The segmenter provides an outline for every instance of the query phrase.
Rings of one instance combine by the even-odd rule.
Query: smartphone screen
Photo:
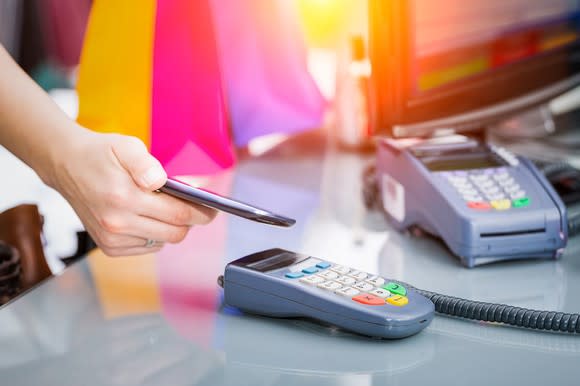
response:
[[[284,227],[289,227],[295,224],[296,220],[270,212],[266,210],[226,197],[217,194],[200,188],[197,188],[183,182],[170,178],[169,177],[164,186],[158,190],[162,192],[190,202],[208,207],[235,215],[248,219],[266,224]]]

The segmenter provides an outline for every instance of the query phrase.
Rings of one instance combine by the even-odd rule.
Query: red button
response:
[[[480,210],[489,210],[491,209],[491,205],[487,202],[479,202],[471,201],[467,203],[468,207],[473,209]]]
[[[370,305],[383,305],[385,304],[385,300],[374,295],[368,294],[363,294],[353,297],[352,300],[353,300],[363,304]]]

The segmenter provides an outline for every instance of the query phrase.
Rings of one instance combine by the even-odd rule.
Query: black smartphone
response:
[[[239,216],[248,219],[266,224],[284,227],[289,227],[295,224],[296,220],[267,211],[217,194],[200,188],[197,188],[183,182],[170,178],[169,177],[164,186],[159,189],[160,191],[190,202],[208,207]]]

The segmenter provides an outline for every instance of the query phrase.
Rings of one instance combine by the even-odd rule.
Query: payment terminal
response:
[[[281,249],[271,249],[249,255],[232,262],[226,266],[225,273],[219,280],[220,284],[224,289],[224,300],[226,304],[254,314],[277,317],[300,317],[312,319],[363,335],[389,339],[408,337],[419,332],[429,325],[434,315],[434,304],[408,285],[376,275],[354,269],[326,260]]]
[[[433,139],[378,139],[377,178],[383,207],[388,217],[397,229],[402,230],[417,226],[429,233],[440,237],[466,268],[497,261],[528,258],[546,258],[555,259],[560,257],[567,242],[567,224],[566,209],[560,198],[546,179],[532,163],[524,157],[516,156],[506,150],[463,136],[450,136]]]

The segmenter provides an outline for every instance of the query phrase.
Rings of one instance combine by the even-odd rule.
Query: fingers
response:
[[[167,181],[167,174],[157,159],[152,156],[148,151],[144,143],[139,139],[135,137],[124,136],[120,136],[112,144],[114,154],[121,165],[131,176],[135,183],[144,190],[153,191],[160,188]]]
[[[136,248],[145,247],[147,243],[147,239],[139,237],[122,234],[118,234],[110,232],[101,232],[98,237],[98,240],[94,240],[99,243],[99,245],[102,249],[113,250],[111,249],[130,248]],[[161,244],[164,242],[156,240],[156,244]]]
[[[150,239],[160,242],[164,242],[177,243],[183,240],[191,226],[177,226],[169,224],[143,216],[129,214],[123,215],[115,215],[114,214],[101,219],[99,225],[100,230],[99,237],[96,241],[110,247],[122,245],[124,246],[127,241],[116,236],[130,236],[144,240]]]
[[[133,221],[121,222],[115,223],[116,220],[105,222],[94,230],[90,232],[95,242],[104,253],[109,256],[126,256],[153,253],[158,251],[163,247],[166,242],[173,243],[177,243],[183,240],[186,236],[191,227],[187,226],[174,226],[142,216],[134,216],[137,218]]]
[[[148,240],[143,238],[109,232],[104,232],[98,227],[90,227],[93,229],[88,229],[92,237],[102,251],[109,256],[126,256],[158,252],[164,245],[164,242],[155,240],[154,244],[148,245]]]
[[[149,253],[159,250],[164,242],[177,243],[184,239],[192,225],[209,223],[215,216],[215,211],[190,204],[164,194],[152,192],[165,184],[167,175],[160,163],[148,151],[144,143],[135,137],[113,134],[99,134],[87,131],[87,141],[83,140],[79,146],[67,148],[67,157],[76,161],[64,163],[55,174],[53,184],[70,203],[97,244],[107,254],[113,256]],[[157,244],[147,245],[147,240],[155,240]]]
[[[190,226],[178,226],[172,225],[146,217],[140,216],[138,221],[133,224],[130,230],[127,230],[130,234],[141,238],[154,240],[158,242],[179,243],[185,238],[190,229]]]
[[[182,226],[205,225],[212,221],[217,216],[217,211],[200,205],[195,205],[162,193],[148,193],[142,195],[139,204],[139,214],[171,225]]]
[[[131,200],[124,200],[118,197],[110,202],[106,212],[94,213],[97,221],[91,223],[90,230],[97,245],[109,256],[126,256],[134,254],[152,253],[158,251],[164,243],[178,243],[185,238],[192,225],[200,225],[209,223],[218,214],[215,210],[194,205],[168,195],[160,193],[145,192],[135,188]],[[154,245],[146,247],[147,240],[156,240]]]

